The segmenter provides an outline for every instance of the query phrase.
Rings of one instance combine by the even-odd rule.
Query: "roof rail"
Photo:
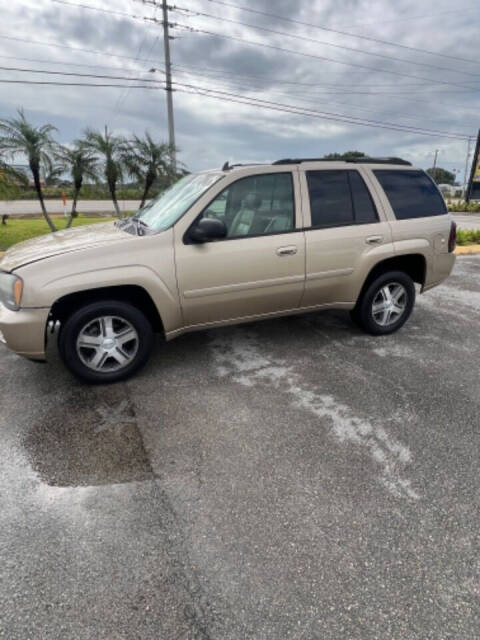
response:
[[[262,166],[266,163],[237,163],[230,165],[228,160],[222,167],[222,171],[228,171],[238,167],[258,166]]]
[[[297,158],[293,159],[287,158],[278,160],[273,163],[273,165],[300,164],[306,162],[333,162],[337,161],[350,163],[365,164],[387,164],[412,166],[410,162],[396,157],[380,157],[376,158],[370,157],[357,157],[359,158],[339,159],[337,160],[325,158]]]

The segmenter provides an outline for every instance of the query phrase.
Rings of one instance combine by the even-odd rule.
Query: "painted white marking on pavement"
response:
[[[322,394],[312,388],[292,366],[286,366],[283,361],[273,359],[262,353],[260,344],[253,333],[239,330],[226,336],[218,336],[210,343],[217,368],[217,374],[221,377],[231,376],[234,381],[244,386],[251,387],[262,384],[281,389],[283,394],[291,394],[296,405],[322,419],[329,419],[334,434],[339,442],[353,444],[361,447],[367,451],[371,458],[380,468],[380,482],[395,496],[419,500],[419,495],[411,486],[410,480],[403,478],[401,474],[405,466],[411,459],[411,452],[405,445],[395,439],[381,426],[355,416],[349,407],[336,401],[331,395]]]

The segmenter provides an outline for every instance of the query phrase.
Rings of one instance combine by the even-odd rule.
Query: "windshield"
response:
[[[177,221],[200,196],[225,174],[220,173],[200,173],[196,174],[191,174],[181,179],[137,212],[135,217],[156,231],[162,231],[168,228]]]

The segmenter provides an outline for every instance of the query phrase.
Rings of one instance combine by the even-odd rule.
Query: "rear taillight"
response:
[[[448,252],[450,253],[454,252],[455,248],[456,248],[457,236],[457,227],[456,223],[452,221],[451,226],[449,237],[448,246]]]

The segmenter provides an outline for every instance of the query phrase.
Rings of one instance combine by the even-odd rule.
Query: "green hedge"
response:
[[[480,244],[480,230],[469,230],[457,229],[457,245],[462,246],[473,244]]]
[[[110,200],[111,198],[107,187],[92,185],[87,185],[81,188],[79,200]],[[60,187],[44,187],[42,191],[45,199],[60,199],[63,191],[66,195],[67,199],[71,200],[73,195],[73,188],[68,186]],[[117,196],[118,200],[140,200],[143,194],[141,189],[133,187],[121,188],[117,189]],[[18,200],[37,200],[37,195],[35,189],[31,187],[20,189],[13,199]],[[159,194],[163,190],[159,188],[152,188],[149,193],[149,199]]]
[[[447,203],[448,210],[452,212],[480,212],[480,202],[471,202],[467,204],[464,200],[452,203],[452,202]]]

